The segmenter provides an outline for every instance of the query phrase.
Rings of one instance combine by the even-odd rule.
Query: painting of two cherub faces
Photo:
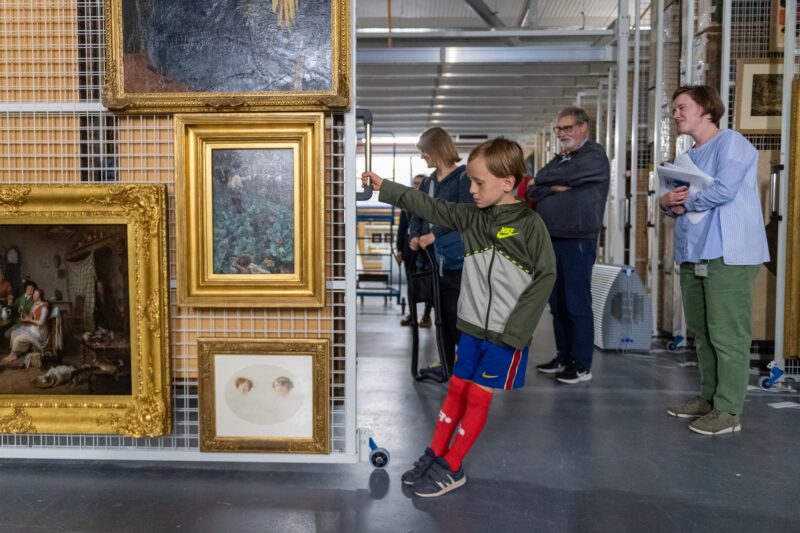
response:
[[[17,224],[0,226],[0,358],[0,394],[131,394],[129,333],[130,327],[127,234],[125,225],[98,224],[84,225],[37,224],[24,225]]]

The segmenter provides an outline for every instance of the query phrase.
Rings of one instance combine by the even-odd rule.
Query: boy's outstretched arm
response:
[[[447,227],[462,232],[463,222],[467,217],[467,211],[474,209],[474,205],[450,202],[440,199],[435,199],[420,191],[382,178],[373,172],[367,171],[362,174],[362,185],[366,186],[370,180],[374,191],[380,191],[379,200],[399,207],[437,225]]]

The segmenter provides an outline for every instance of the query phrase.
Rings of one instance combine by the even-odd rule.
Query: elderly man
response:
[[[536,202],[538,212],[547,226],[556,256],[557,266],[557,279],[549,301],[558,355],[552,361],[537,366],[537,371],[548,374],[556,374],[559,382],[571,384],[590,380],[593,349],[593,316],[591,302],[591,275],[596,256],[597,239],[602,226],[604,210],[609,187],[610,167],[603,146],[588,139],[589,121],[586,111],[577,107],[567,107],[558,114],[555,130],[562,150],[529,182],[526,197]]]

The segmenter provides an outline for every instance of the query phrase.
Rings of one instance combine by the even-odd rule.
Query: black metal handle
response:
[[[365,129],[365,171],[371,171],[372,149],[372,133],[373,117],[371,112],[366,109],[356,109],[356,118],[364,121]],[[373,194],[373,189],[371,183],[369,183],[362,192],[356,193],[356,201],[365,201],[370,199]]]
[[[770,218],[779,220],[778,205],[778,200],[777,196],[778,190],[778,180],[784,168],[782,164],[771,165],[770,182],[770,188],[769,192],[770,200]]]

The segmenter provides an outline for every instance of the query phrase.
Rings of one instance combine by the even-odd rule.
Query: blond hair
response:
[[[524,157],[522,149],[518,143],[501,137],[499,137],[483,143],[474,148],[469,155],[468,162],[472,162],[476,157],[483,157],[487,170],[496,177],[501,178],[509,176],[513,176],[515,180],[514,185],[516,188],[521,181],[525,172]]]
[[[443,129],[439,127],[433,127],[426,130],[421,134],[416,146],[420,151],[431,156],[435,163],[447,166],[453,165],[461,159],[449,134]]]

